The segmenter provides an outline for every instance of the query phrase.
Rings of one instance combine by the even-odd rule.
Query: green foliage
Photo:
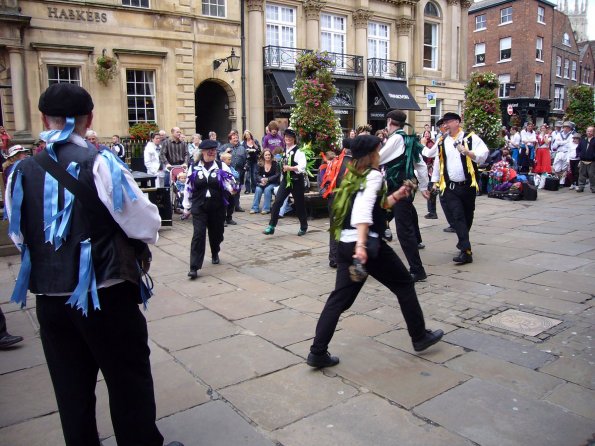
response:
[[[139,122],[129,127],[129,135],[131,139],[140,140],[150,140],[150,133],[160,130],[156,123],[152,122]]]
[[[594,93],[593,88],[585,85],[577,85],[569,88],[568,93],[568,104],[564,118],[564,120],[568,120],[574,122],[578,132],[585,134],[584,133],[588,127],[593,125],[595,112],[593,98]]]
[[[104,54],[96,59],[96,64],[95,69],[96,77],[100,83],[106,86],[110,80],[114,78],[117,74],[117,60],[114,58]]]
[[[294,83],[293,95],[296,105],[292,110],[291,117],[291,125],[300,136],[303,143],[311,143],[314,153],[325,152],[339,147],[339,140],[342,132],[339,121],[335,115],[329,101],[336,93],[332,75],[329,69],[333,66],[333,62],[326,52],[312,52],[303,54],[297,59],[296,68],[296,79]]]
[[[464,125],[465,131],[472,131],[482,138],[488,147],[493,148],[500,147],[504,144],[504,140],[499,135],[502,126],[500,105],[500,101],[497,94],[499,83],[495,74],[491,72],[472,72],[465,92],[464,115]]]

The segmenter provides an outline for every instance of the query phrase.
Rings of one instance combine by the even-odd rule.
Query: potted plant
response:
[[[117,67],[118,63],[116,58],[114,57],[107,56],[105,50],[103,50],[102,55],[97,58],[96,63],[95,69],[96,77],[100,83],[106,86],[110,80],[114,78],[117,74]]]

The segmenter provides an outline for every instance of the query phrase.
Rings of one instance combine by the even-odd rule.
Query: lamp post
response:
[[[239,71],[239,67],[240,57],[236,55],[234,50],[232,47],[231,55],[225,58],[217,59],[213,60],[213,69],[216,70],[225,62],[227,62],[227,67],[224,72],[230,72]]]

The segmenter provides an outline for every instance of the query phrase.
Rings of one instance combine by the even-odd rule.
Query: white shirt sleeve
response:
[[[429,158],[433,158],[437,156],[438,154],[438,144],[434,144],[430,149],[426,145],[422,151],[422,156]]]
[[[12,198],[10,192],[12,188],[12,180],[14,169],[13,170],[7,179],[7,183],[5,187],[4,208],[7,217],[10,222],[12,210]],[[24,241],[23,236],[19,229],[19,234],[11,234],[10,236],[13,242],[19,250],[21,250],[21,246]]]
[[[132,201],[127,193],[123,193],[123,202],[122,211],[118,212],[114,211],[112,197],[113,188],[111,174],[107,163],[102,156],[97,156],[93,166],[93,172],[95,185],[97,190],[99,199],[105,205],[117,224],[121,227],[128,237],[143,241],[154,245],[158,239],[158,230],[161,224],[161,220],[157,207],[152,203],[148,199],[139,188],[131,173],[122,166],[120,166],[125,175],[125,179],[131,188],[137,196],[137,200]]]
[[[414,168],[416,172],[419,184],[419,190],[422,192],[427,190],[429,179],[428,173],[427,166],[424,160],[420,156],[420,160],[414,164]]]
[[[432,183],[438,183],[440,180],[440,162],[438,154],[434,159],[432,175],[431,179]]]
[[[376,170],[371,170],[366,177],[366,186],[364,190],[357,193],[353,206],[350,225],[354,227],[358,224],[365,224],[372,225],[373,221],[372,217],[374,204],[378,196],[378,193],[382,186],[384,180],[382,174]]]
[[[298,170],[297,173],[301,174],[305,172],[307,164],[307,160],[305,155],[302,151],[298,149],[295,154],[294,159],[297,165]]]
[[[471,151],[475,154],[476,158],[474,160],[476,164],[480,165],[484,163],[489,155],[489,149],[480,137],[474,134],[472,137],[472,146]]]
[[[379,152],[380,158],[379,164],[383,165],[391,161],[401,155],[405,149],[404,140],[402,136],[398,134],[393,134],[387,141],[385,145],[381,148]]]

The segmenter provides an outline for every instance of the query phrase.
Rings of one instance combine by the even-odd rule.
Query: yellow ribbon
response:
[[[444,156],[445,158],[444,149],[444,144],[442,140],[442,145],[439,145],[440,174],[439,189],[441,193],[446,189],[446,183],[444,173]],[[479,186],[476,179],[475,170],[473,166],[473,160],[468,156],[466,156],[467,171],[470,173],[471,179],[471,186],[476,188],[479,192]],[[463,140],[463,142],[466,150],[469,151],[468,143],[468,139],[474,135],[474,132],[470,132]]]

